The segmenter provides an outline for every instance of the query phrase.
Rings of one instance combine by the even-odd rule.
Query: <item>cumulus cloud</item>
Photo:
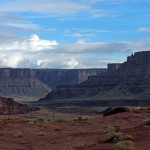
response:
[[[32,35],[28,38],[30,39],[25,39],[22,41],[15,41],[9,44],[8,43],[2,44],[0,46],[0,51],[14,51],[29,52],[34,52],[43,51],[48,49],[48,50],[52,49],[57,45],[59,44],[54,40],[55,41],[43,40],[38,37],[38,35],[34,34],[36,35]]]
[[[144,39],[133,41],[108,42],[88,42],[83,39],[79,39],[76,43],[70,44],[60,44],[55,40],[41,39],[38,35],[34,34],[27,38],[13,41],[9,42],[5,41],[6,42],[0,42],[0,67],[17,67],[40,68],[70,68],[68,69],[75,68],[93,68],[106,67],[107,63],[114,62],[120,62],[125,61],[127,56],[136,51],[144,51],[149,50],[150,44],[150,39]],[[120,55],[120,57],[114,57],[115,55]]]

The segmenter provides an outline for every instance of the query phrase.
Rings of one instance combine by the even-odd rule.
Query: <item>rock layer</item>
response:
[[[30,107],[24,104],[21,104],[16,102],[11,98],[0,97],[0,114],[3,115],[10,115],[21,114],[28,113],[31,109]]]
[[[51,87],[54,88],[60,84],[77,84],[86,80],[87,80],[88,76],[92,75],[96,75],[100,73],[105,71],[107,69],[37,69],[17,68],[19,69],[11,68],[0,68],[0,96],[11,97],[20,100],[25,100],[30,99],[28,100],[38,99],[45,96],[51,91]]]
[[[106,71],[106,69],[34,69],[33,71],[35,75],[38,79],[52,88],[56,89],[55,88],[60,85],[67,85],[78,84],[82,82],[87,80],[89,76],[101,74],[101,73]]]
[[[141,98],[145,99],[150,98],[150,51],[145,51],[141,52],[138,52],[131,56],[127,58],[127,61],[122,64],[121,65],[118,69],[114,70],[109,70],[103,74],[92,76],[89,77],[88,80],[77,85],[67,85],[59,86],[54,90],[48,94],[45,98],[40,99],[41,101],[44,100],[60,99],[75,98],[84,98],[91,97],[94,99],[119,99],[117,98],[126,99],[134,99]]]
[[[18,68],[20,69],[5,68],[1,68],[0,71],[0,94],[1,96],[10,97],[24,97],[22,96],[28,97],[32,96],[33,97],[40,97],[44,96],[49,92],[51,91],[50,87],[49,87],[43,83],[36,77],[34,75],[31,69],[24,69]]]

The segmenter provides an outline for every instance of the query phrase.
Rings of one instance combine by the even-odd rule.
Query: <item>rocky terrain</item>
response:
[[[51,88],[45,84],[40,81],[37,77],[35,77],[31,69],[24,69],[20,68],[16,69],[8,68],[1,68],[0,71],[0,96],[10,97],[14,98],[19,97],[41,97],[47,94],[47,93],[51,91]]]
[[[53,89],[60,85],[71,85],[78,84],[82,82],[87,80],[89,76],[96,75],[100,74],[106,71],[106,69],[33,69],[33,71],[36,77],[41,81],[46,84]]]
[[[11,115],[22,114],[30,112],[31,108],[28,106],[24,104],[21,104],[16,102],[11,98],[0,97],[0,115]]]
[[[114,130],[121,134],[127,135],[131,137],[135,146],[136,150],[150,150],[149,138],[150,139],[150,125],[144,125],[143,122],[150,118],[150,110],[133,110],[135,111],[126,112],[109,116],[104,117],[100,116],[96,116],[85,120],[78,120],[78,119],[70,121],[56,122],[58,121],[50,122],[34,122],[16,119],[11,119],[7,124],[7,120],[0,120],[0,145],[1,149],[6,150],[14,150],[18,149],[23,150],[115,150],[116,143],[109,141],[105,142],[105,137],[107,132]]]
[[[11,68],[0,68],[0,96],[12,97],[13,98],[21,100],[35,99],[36,100],[47,95],[51,90],[51,86],[53,88],[60,84],[77,84],[84,81],[91,75],[95,75],[100,73],[106,70],[106,69],[75,69],[70,70],[62,69],[37,69],[17,68],[19,69]]]
[[[88,79],[80,84],[76,85],[65,85],[59,86],[54,90],[49,93],[45,98],[40,99],[40,101],[54,100],[61,99],[66,99],[70,98],[79,99],[81,98],[86,99],[146,99],[150,98],[150,51],[144,51],[142,52],[138,52],[134,54],[127,58],[127,61],[118,65],[120,66],[116,69],[108,69],[108,71],[98,75],[90,76],[89,75]]]

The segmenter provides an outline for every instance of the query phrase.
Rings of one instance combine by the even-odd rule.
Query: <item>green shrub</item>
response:
[[[108,132],[104,135],[103,142],[111,142],[115,143],[121,141],[132,141],[133,139],[134,138],[130,135],[128,135],[118,132],[117,132],[113,130],[112,130]]]
[[[150,126],[150,119],[146,119],[148,120],[144,120],[142,124],[142,125],[146,126]]]
[[[43,123],[44,121],[44,119],[43,118],[39,118],[38,117],[37,122]]]
[[[80,116],[80,118],[79,116],[77,120],[80,121],[84,121],[88,120],[88,117]]]
[[[115,146],[115,150],[136,150],[135,146],[133,141],[122,141],[118,142]]]
[[[105,134],[103,138],[103,142],[114,142],[114,141],[116,137],[116,133],[117,135],[116,131],[110,130],[112,131],[109,131]]]
[[[63,118],[60,118],[55,121],[57,122],[63,122],[67,121]]]

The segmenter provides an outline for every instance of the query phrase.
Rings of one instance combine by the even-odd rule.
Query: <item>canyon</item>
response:
[[[41,102],[53,100],[67,99],[80,100],[86,99],[86,100],[90,99],[91,100],[106,100],[127,99],[137,99],[141,100],[150,98],[150,51],[144,51],[140,52],[137,52],[128,57],[126,62],[123,63],[118,65],[119,64],[109,64],[108,67],[109,67],[107,71],[97,75],[89,76],[87,80],[77,85],[61,85],[56,88],[56,89],[51,91],[45,98],[41,98],[39,101]]]
[[[70,69],[72,70],[64,69],[39,69],[19,68],[0,68],[0,96],[9,97],[13,98],[19,101],[25,101],[36,100],[47,95],[51,90],[60,84],[77,84],[86,80],[87,80],[88,76],[93,75],[100,74],[100,73],[105,71],[107,69]]]

